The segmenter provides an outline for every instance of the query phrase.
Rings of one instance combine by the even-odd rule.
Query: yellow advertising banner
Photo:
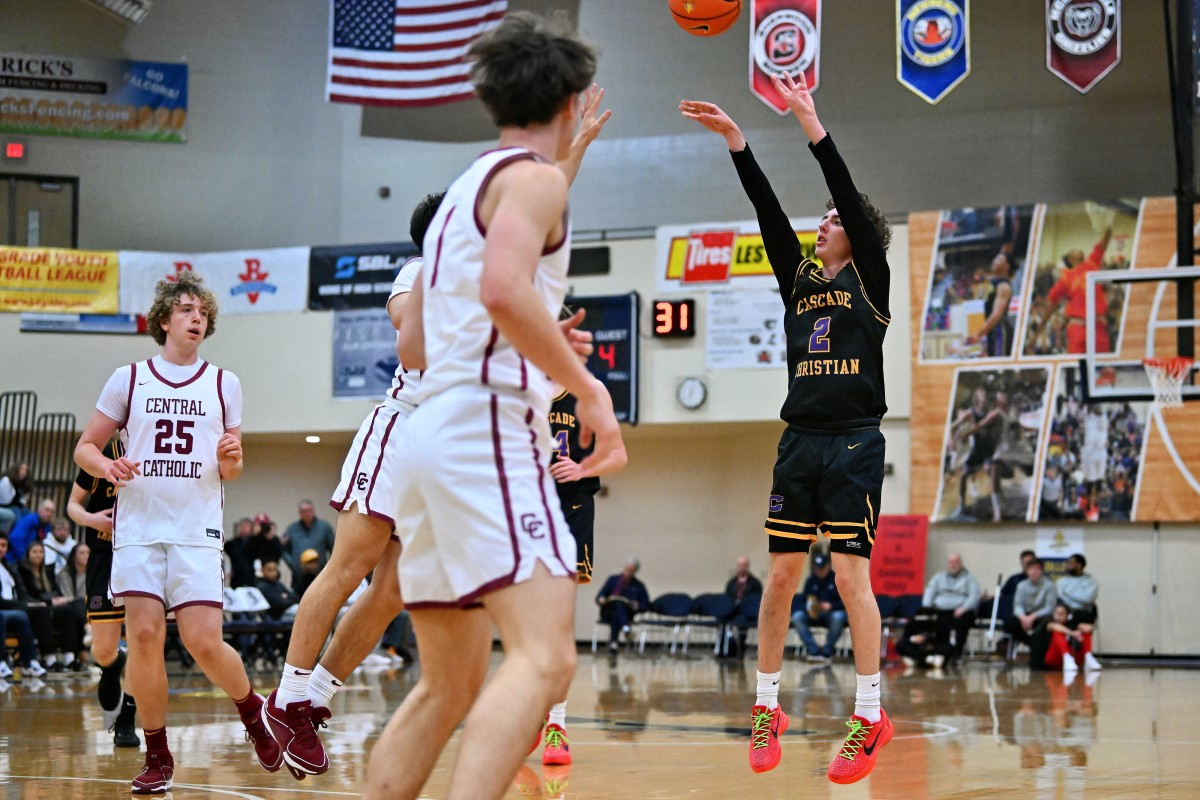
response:
[[[0,312],[31,312],[85,314],[115,314],[118,310],[119,261],[117,251],[89,251],[54,248],[33,248],[0,246]]]

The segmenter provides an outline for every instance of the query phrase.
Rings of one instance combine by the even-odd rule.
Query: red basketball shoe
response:
[[[881,708],[881,720],[876,723],[871,723],[858,716],[853,716],[846,724],[850,729],[839,752],[828,769],[827,776],[830,781],[839,784],[848,784],[856,782],[867,776],[873,770],[879,750],[891,740],[894,730],[889,718]]]
[[[751,741],[749,749],[749,762],[752,770],[757,773],[766,772],[776,767],[781,759],[781,749],[778,738],[786,732],[789,720],[785,712],[778,706],[773,710],[761,705],[754,705],[751,712],[752,720]]]

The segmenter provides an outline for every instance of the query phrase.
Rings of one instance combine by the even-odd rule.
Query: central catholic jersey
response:
[[[424,287],[423,311],[426,366],[417,396],[421,403],[455,386],[475,385],[523,395],[537,415],[548,415],[553,389],[549,379],[515,350],[493,324],[480,296],[486,233],[477,210],[490,181],[501,168],[523,159],[542,160],[535,154],[523,148],[507,148],[484,153],[451,185],[424,238],[424,267],[419,275]],[[550,315],[556,320],[566,293],[569,250],[569,221],[564,211],[562,241],[544,249],[533,276],[533,284]]]
[[[140,473],[119,490],[114,516],[113,548],[134,544],[164,543],[223,548],[223,490],[217,455],[218,442],[225,430],[226,411],[222,394],[223,370],[200,360],[192,377],[177,384],[163,378],[149,360],[130,365],[127,415],[120,432],[127,459],[141,464]]]

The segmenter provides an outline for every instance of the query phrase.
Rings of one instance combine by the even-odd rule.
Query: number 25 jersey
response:
[[[117,369],[106,385],[97,404],[98,410],[121,423],[120,435],[126,458],[140,464],[140,473],[118,491],[113,521],[113,549],[132,544],[173,544],[221,548],[223,544],[223,490],[217,455],[218,442],[226,429],[241,425],[241,387],[237,377],[202,360],[182,368],[158,357]]]

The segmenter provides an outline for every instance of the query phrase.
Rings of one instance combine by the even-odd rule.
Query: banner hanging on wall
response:
[[[117,311],[119,271],[117,253],[109,251],[90,251],[53,248],[33,248],[0,246],[0,312],[20,312],[112,314]]]
[[[0,52],[0,132],[24,134],[179,143],[186,141],[188,68],[186,64]]]
[[[386,310],[381,308],[338,310],[333,315],[332,365],[333,371],[333,394],[334,398],[381,397],[390,386],[398,364],[396,348],[396,331]]]
[[[751,0],[750,64],[750,88],[753,94],[781,115],[789,113],[788,105],[775,91],[770,79],[773,74],[803,75],[810,91],[815,91],[819,84],[820,30],[821,0]]]
[[[923,595],[925,579],[926,544],[929,524],[928,517],[921,515],[879,515],[870,567],[871,585],[875,595],[898,597],[909,595]]]
[[[181,270],[193,269],[203,277],[208,288],[216,294],[220,313],[237,314],[299,311],[305,308],[308,284],[307,274],[310,247],[292,247],[256,250],[203,253],[178,253],[131,251],[120,251],[120,312],[131,314],[145,314],[153,301],[156,283],[162,279],[172,280]]]
[[[1082,93],[1086,93],[1119,63],[1121,54],[1121,13],[1120,0],[1046,0],[1047,51],[1047,69]]]
[[[930,104],[937,104],[970,73],[968,0],[897,0],[897,77],[900,82]]]
[[[658,289],[666,291],[693,291],[705,289],[778,289],[756,221],[661,226],[656,229],[656,247],[659,266]],[[818,218],[791,219],[800,242],[802,255],[814,257]]]
[[[405,261],[419,253],[417,246],[410,242],[380,244],[315,247],[310,250],[308,308],[314,310],[324,310],[358,308],[385,308],[394,278]]]

